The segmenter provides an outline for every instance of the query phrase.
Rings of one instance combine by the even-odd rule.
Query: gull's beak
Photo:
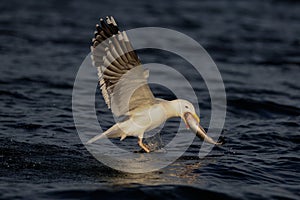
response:
[[[216,142],[210,137],[209,137],[204,129],[199,123],[200,122],[199,117],[195,114],[193,114],[188,112],[184,114],[184,120],[186,124],[186,126],[194,132],[197,136],[198,137],[203,140],[209,143],[217,145],[221,145],[223,143]]]

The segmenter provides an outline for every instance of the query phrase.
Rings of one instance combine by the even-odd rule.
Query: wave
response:
[[[300,108],[294,106],[275,103],[276,102],[262,100],[258,100],[247,98],[236,98],[228,97],[227,101],[228,103],[228,110],[234,110],[234,112],[239,112],[246,111],[256,113],[261,116],[269,115],[267,114],[269,113],[282,114],[284,115],[293,116],[300,116]]]
[[[67,190],[47,192],[46,195],[52,198],[57,199],[67,199],[71,198],[80,199],[82,198],[87,199],[93,199],[97,198],[106,199],[128,199],[132,200],[137,199],[160,199],[162,198],[168,200],[168,199],[172,200],[176,199],[180,200],[185,199],[193,199],[198,200],[201,196],[201,199],[238,199],[234,197],[220,192],[218,192],[194,187],[190,186],[174,185],[162,185],[158,186],[143,186],[127,187],[115,189],[69,189]]]
[[[14,91],[0,90],[0,95],[3,96],[7,96],[12,97],[18,99],[32,100],[31,98],[26,95],[24,95],[24,94],[20,92]]]

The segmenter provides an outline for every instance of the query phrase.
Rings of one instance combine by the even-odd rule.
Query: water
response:
[[[299,156],[300,94],[299,67],[300,63],[299,40],[300,4],[296,1],[231,1],[227,0],[211,1],[168,2],[164,1],[91,1],[83,3],[68,1],[31,1],[21,2],[12,0],[0,2],[0,52],[1,64],[0,79],[1,108],[0,162],[0,199],[35,199],[90,198],[117,199],[121,197],[125,199],[156,198],[174,199],[191,198],[232,199],[236,198],[253,199],[299,199]],[[196,139],[185,154],[169,166],[156,172],[144,174],[129,174],[110,169],[93,158],[81,143],[74,126],[71,105],[73,83],[78,69],[82,61],[89,52],[90,39],[93,35],[94,26],[99,17],[113,14],[123,29],[147,26],[158,26],[178,30],[190,36],[202,44],[216,62],[221,72],[226,87],[228,106],[225,126],[222,134],[227,143],[221,148],[215,147],[207,157],[199,160],[198,153],[200,142]],[[202,80],[194,78],[192,71],[185,70],[194,86],[200,98],[201,117],[203,126],[208,127],[210,115],[210,101],[206,87]],[[173,55],[163,52],[148,50],[139,53],[144,62],[158,62],[179,68],[190,67],[185,61]],[[172,139],[172,131],[178,127],[179,120],[174,119],[167,122],[161,134],[165,144]],[[174,98],[166,88],[153,86],[154,93],[160,97],[168,99]],[[112,116],[104,109],[101,114],[101,125],[107,128],[112,124]],[[124,145],[133,143],[132,149],[136,149],[135,140],[129,139]]]

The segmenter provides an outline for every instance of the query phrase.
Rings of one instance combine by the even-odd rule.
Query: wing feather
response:
[[[126,115],[130,111],[142,106],[154,104],[156,101],[151,90],[147,82],[146,70],[141,66],[141,62],[133,48],[125,31],[120,32],[114,17],[106,17],[106,20],[100,19],[100,25],[96,24],[95,36],[92,41],[91,51],[93,64],[98,70],[98,75],[100,84],[100,88],[105,101],[108,106],[116,116]]]

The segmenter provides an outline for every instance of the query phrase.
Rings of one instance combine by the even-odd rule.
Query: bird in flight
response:
[[[158,127],[168,119],[174,117],[180,117],[185,122],[186,126],[200,138],[205,141],[219,146],[221,143],[215,141],[207,135],[205,131],[200,125],[200,120],[195,111],[193,104],[186,100],[180,99],[169,101],[157,98],[155,98],[147,82],[149,71],[144,69],[140,60],[132,46],[125,31],[120,31],[114,18],[111,15],[104,20],[100,18],[100,26],[98,23],[96,26],[95,36],[92,41],[91,54],[93,65],[97,68],[98,72],[100,88],[106,104],[115,116],[122,119],[106,131],[88,140],[87,144],[90,144],[102,138],[119,138],[123,140],[128,136],[133,136],[138,138],[138,144],[147,154],[152,150],[143,141],[144,133]]]

